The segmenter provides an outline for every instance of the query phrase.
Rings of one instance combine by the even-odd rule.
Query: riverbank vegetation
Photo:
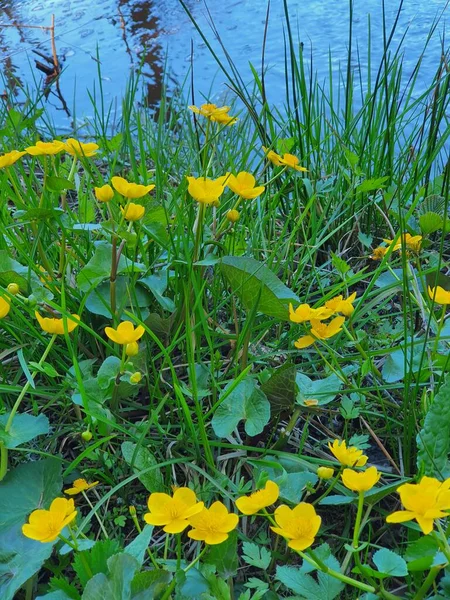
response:
[[[393,46],[394,31],[385,30],[383,59],[363,72],[348,64],[337,73],[332,67],[325,86],[314,77],[314,67],[292,40],[290,16],[286,13],[286,100],[275,107],[265,102],[269,75],[254,68],[252,85],[246,83],[230,61],[218,64],[228,79],[230,106],[173,92],[170,99],[163,95],[156,117],[139,103],[139,81],[131,80],[117,129],[111,131],[112,113],[101,98],[93,95],[94,117],[71,137],[57,135],[36,99],[18,107],[11,98],[1,109],[0,204],[0,590],[2,599],[91,600],[108,597],[120,600],[158,599],[395,598],[447,598],[450,551],[446,517],[450,508],[449,452],[450,334],[448,105],[450,77],[446,50],[425,88],[417,84],[420,65],[405,75],[401,45]]]

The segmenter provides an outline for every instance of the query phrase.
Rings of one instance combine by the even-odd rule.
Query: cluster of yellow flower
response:
[[[392,246],[392,252],[404,250],[405,249],[415,254],[420,252],[422,244],[422,236],[418,235],[412,236],[408,233],[403,233],[395,243],[393,240],[387,239],[382,239],[388,246],[380,246],[374,249],[371,258],[374,260],[382,260]]]
[[[309,322],[311,326],[309,334],[301,337],[295,342],[295,347],[302,349],[310,346],[318,340],[323,340],[331,338],[342,330],[345,318],[351,315],[354,310],[353,303],[356,298],[356,291],[344,300],[343,295],[337,296],[327,301],[323,307],[315,308],[311,308],[309,304],[302,304],[295,309],[290,302],[289,307],[289,317],[291,322],[298,323],[304,323]],[[342,315],[334,317],[328,324],[322,322],[336,314]]]
[[[143,185],[130,182],[123,178],[118,176],[111,177],[111,182],[114,188],[122,197],[126,198],[127,202],[124,208],[120,207],[124,219],[133,222],[141,219],[145,213],[145,207],[141,205],[131,202],[131,200],[142,198],[155,188],[155,184]],[[95,195],[98,201],[104,203],[108,203],[114,198],[114,190],[108,183],[102,186],[94,188]]]
[[[92,157],[100,147],[95,143],[83,143],[73,138],[69,138],[64,142],[58,140],[54,140],[50,142],[37,141],[35,145],[28,147],[23,151],[14,150],[1,156],[0,157],[0,168],[6,168],[11,166],[25,154],[36,156],[54,155],[65,152],[74,157]]]

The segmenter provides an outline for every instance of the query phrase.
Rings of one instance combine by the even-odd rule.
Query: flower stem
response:
[[[361,528],[361,523],[364,501],[364,492],[360,491],[359,493],[358,502],[357,512],[354,530],[353,537],[353,542],[352,544],[355,549],[358,547],[360,528]]]
[[[4,429],[5,434],[8,434],[11,428],[15,416],[19,408],[24,397],[32,383],[36,375],[40,370],[40,368],[46,359],[50,351],[57,336],[57,334],[53,334],[46,349],[45,350],[38,364],[38,368],[31,373],[31,378],[27,380],[12,408]],[[2,481],[6,474],[8,469],[8,450],[6,447],[4,442],[0,442],[0,481]]]

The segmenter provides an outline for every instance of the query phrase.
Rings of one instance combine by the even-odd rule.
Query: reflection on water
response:
[[[99,82],[102,87],[107,111],[109,103],[118,108],[131,70],[141,70],[149,104],[155,104],[159,98],[163,76],[182,83],[190,65],[192,44],[194,65],[194,79],[198,102],[213,90],[212,98],[221,101],[220,95],[226,91],[224,73],[217,74],[217,65],[178,0],[0,0],[0,59],[3,67],[2,98],[7,90],[23,100],[23,87],[42,88],[45,77],[34,66],[40,59],[32,50],[51,57],[49,32],[38,27],[50,25],[52,13],[56,17],[55,42],[63,71],[60,80],[61,94],[67,104],[66,110],[54,87],[50,88],[47,101],[55,125],[61,129],[69,127],[74,117],[92,116],[94,109],[85,91],[95,89],[97,99]],[[186,0],[187,5],[218,53],[223,55],[208,23],[211,16],[226,47],[244,76],[250,79],[249,61],[260,71],[261,65],[261,51],[267,7],[265,0],[207,0],[207,10],[203,0]],[[345,59],[347,50],[348,2],[341,0],[287,0],[297,40],[303,42],[308,54],[311,48],[319,78],[328,78],[329,49],[333,50],[331,67],[335,71]],[[398,43],[408,29],[404,47],[406,76],[411,73],[422,50],[426,36],[436,15],[445,8],[446,0],[405,0],[394,43]],[[265,61],[268,68],[267,82],[270,102],[283,103],[284,92],[283,0],[272,0]],[[380,0],[355,0],[354,15],[354,63],[367,68],[367,34],[369,17],[372,31],[372,50],[375,59],[380,59],[382,52],[382,16]],[[441,54],[440,40],[437,34],[429,47],[423,61],[423,86],[435,70]],[[392,25],[400,0],[388,0],[386,16],[388,26]],[[444,14],[439,30],[443,30],[448,14]]]

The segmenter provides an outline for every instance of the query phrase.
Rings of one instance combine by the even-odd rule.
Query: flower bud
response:
[[[318,468],[317,473],[318,477],[321,479],[328,480],[332,478],[334,474],[334,469],[329,467],[325,467],[323,466]]]
[[[93,435],[90,430],[86,430],[81,433],[81,435],[82,439],[86,442],[88,442],[92,439]]]
[[[94,189],[96,198],[101,202],[107,203],[107,202],[111,201],[114,196],[114,192],[111,186],[107,184],[106,184],[101,187],[95,187]]]
[[[240,217],[240,213],[237,210],[233,209],[227,212],[226,218],[232,223],[234,223],[238,221]]]
[[[18,294],[20,290],[19,285],[16,283],[10,283],[7,287],[8,292],[12,295],[14,295],[14,296]]]
[[[130,377],[130,381],[132,384],[136,384],[140,382],[142,378],[142,376],[140,372],[134,372]]]
[[[129,512],[132,517],[136,517],[136,513],[137,514],[135,506],[131,505],[129,507]]]
[[[132,357],[137,355],[139,351],[139,346],[137,342],[131,342],[126,345],[126,354],[128,357]]]

